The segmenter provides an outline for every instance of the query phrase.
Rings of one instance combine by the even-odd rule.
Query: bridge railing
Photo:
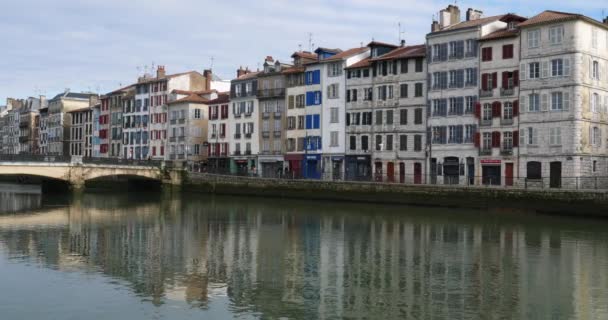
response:
[[[42,155],[28,154],[0,154],[0,161],[9,162],[42,162],[65,163],[71,163],[71,156]]]
[[[110,165],[114,165],[135,166],[149,166],[160,167],[163,161],[155,160],[139,160],[133,159],[111,158],[102,158],[82,157],[82,164]]]

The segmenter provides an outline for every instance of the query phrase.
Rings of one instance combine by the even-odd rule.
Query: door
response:
[[[557,161],[559,162],[551,162],[550,165],[550,187],[553,188],[561,188],[562,172],[562,166],[561,162]]]
[[[375,165],[375,181],[378,182],[382,182],[382,174],[383,176],[382,169],[382,163],[380,162],[376,162]]]
[[[405,183],[405,165],[402,161],[399,165],[399,182],[401,183]]]
[[[415,163],[414,164],[414,183],[417,184],[421,184],[422,182],[422,168],[421,163],[417,163],[419,162]]]
[[[513,186],[513,172],[514,168],[513,163],[506,163],[505,166],[505,185],[508,186]]]
[[[393,183],[395,182],[394,167],[394,163],[392,162],[388,162],[387,165],[387,178],[388,182]]]

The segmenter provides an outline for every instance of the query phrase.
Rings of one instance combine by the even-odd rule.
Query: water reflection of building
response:
[[[196,307],[207,308],[217,299],[229,298],[230,312],[260,315],[269,318],[373,318],[380,315],[385,319],[408,318],[492,318],[495,314],[507,318],[542,318],[560,313],[560,317],[598,319],[606,318],[608,252],[605,233],[567,224],[549,225],[532,220],[506,221],[463,217],[458,219],[431,210],[408,214],[391,214],[392,210],[366,206],[329,208],[307,204],[297,206],[292,202],[232,199],[164,197],[160,200],[143,200],[138,198],[92,195],[76,200],[68,208],[55,208],[28,215],[0,216],[0,252],[24,256],[55,269],[95,271],[128,284],[133,292],[158,306],[170,300],[182,301]]]

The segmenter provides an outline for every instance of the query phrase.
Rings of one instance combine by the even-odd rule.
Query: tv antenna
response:
[[[211,56],[210,59],[211,65],[210,63],[210,68],[212,71],[214,64],[214,56]]]
[[[311,33],[309,33],[309,49],[312,53],[313,49],[313,34]]]
[[[402,35],[405,34],[405,31],[402,30],[401,22],[398,22],[398,43],[401,44],[402,38],[403,40]]]

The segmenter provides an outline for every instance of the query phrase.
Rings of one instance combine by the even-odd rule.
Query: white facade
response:
[[[230,169],[232,173],[247,174],[258,174],[257,156],[260,150],[258,134],[259,112],[259,103],[257,97],[257,73],[248,73],[234,80],[231,85],[231,89],[228,124],[230,123],[227,134],[233,134],[233,139],[229,141],[229,150],[241,150],[240,155],[232,155]]]
[[[606,140],[608,136],[608,26],[585,19],[570,18],[566,17],[560,23],[533,23],[539,19],[553,13],[545,12],[530,19],[528,24],[522,26],[521,41],[522,45],[520,71],[521,84],[520,101],[521,116],[520,125],[520,175],[545,186],[560,187],[595,188],[597,181],[594,177],[608,175],[608,144]]]

